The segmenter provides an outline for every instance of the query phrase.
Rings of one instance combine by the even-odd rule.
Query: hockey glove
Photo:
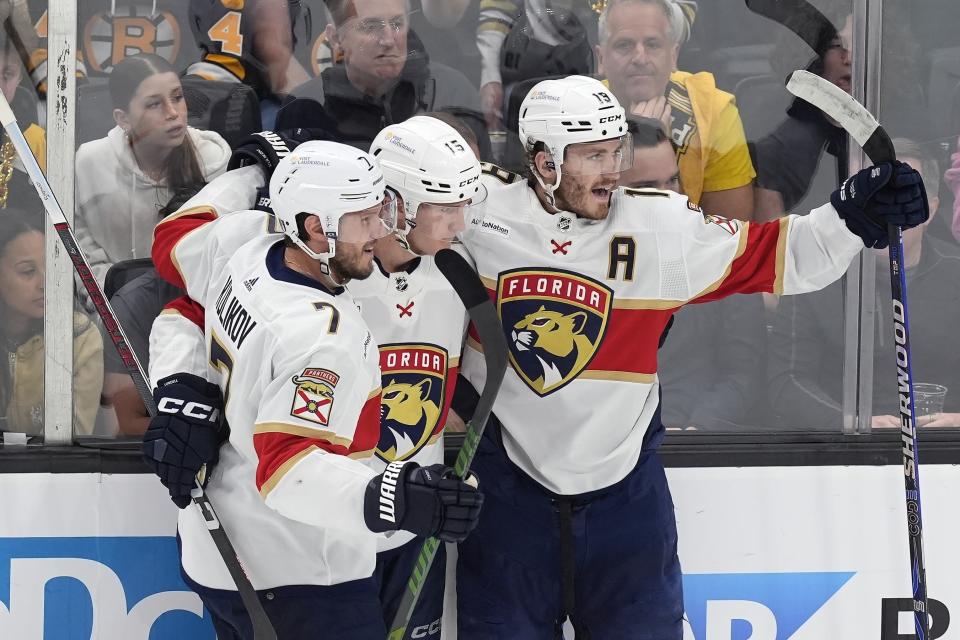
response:
[[[218,386],[192,374],[181,373],[160,380],[154,394],[158,409],[157,415],[153,417],[143,439],[142,448],[146,462],[168,490],[172,500],[181,509],[189,505],[196,476],[205,464],[211,467],[218,461],[220,444],[226,440],[228,433],[223,416],[223,399]]]
[[[473,484],[459,480],[451,468],[441,464],[421,468],[417,463],[396,461],[389,464],[382,475],[373,478],[367,486],[364,504],[364,516],[367,527],[377,533],[399,530],[406,530],[425,537],[436,537],[445,542],[462,542],[477,524],[484,497]]]
[[[304,141],[329,138],[323,131],[304,128],[298,128],[280,132],[264,131],[253,134],[241,141],[233,152],[228,164],[228,170],[234,169],[253,164],[258,164],[263,170],[268,182],[279,161]]]
[[[906,229],[917,226],[929,218],[929,210],[925,189],[919,173],[908,165],[897,161],[866,168],[847,179],[831,196],[831,202],[850,231],[859,236],[868,248],[886,248],[889,243],[887,225],[892,224]]]

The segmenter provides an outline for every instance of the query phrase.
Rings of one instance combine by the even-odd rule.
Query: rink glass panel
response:
[[[861,284],[840,282],[827,294],[810,294],[811,302],[777,300],[773,295],[737,296],[724,302],[682,309],[662,351],[659,365],[664,381],[664,418],[672,434],[694,437],[700,433],[742,434],[817,430],[836,433],[856,419],[858,391],[857,361],[862,355],[857,335]],[[825,202],[847,170],[848,152],[839,136],[817,123],[815,115],[795,106],[783,88],[783,79],[793,68],[824,70],[825,58],[868,38],[867,30],[846,19],[854,12],[853,2],[817,0],[813,3],[833,21],[842,37],[822,61],[787,30],[749,12],[741,2],[701,2],[689,40],[680,47],[679,70],[712,73],[718,89],[733,94],[758,175],[755,220],[771,220],[788,212],[802,215]],[[108,80],[111,69],[125,57],[141,50],[158,54],[181,75],[203,56],[195,35],[226,48],[233,46],[256,68],[249,49],[231,37],[236,24],[214,20],[204,33],[191,29],[188,2],[99,0],[76,4],[76,36],[84,77],[77,82],[75,136],[67,154],[90,142],[104,138],[115,124]],[[940,123],[955,117],[949,50],[955,43],[940,16],[959,10],[945,1],[915,9],[911,47],[882,47],[917,61],[917,73],[882,74],[883,120],[897,133],[896,121],[930,121],[937,131],[917,136],[934,147],[943,171],[956,144],[957,127]],[[427,56],[431,65],[444,65],[457,73],[439,75],[430,95],[443,94],[444,82],[454,75],[480,89],[481,59],[476,43],[479,4],[472,2],[456,26],[433,27],[419,0],[411,0],[406,47],[410,56]],[[269,99],[260,102],[260,109],[238,108],[232,121],[210,106],[231,91],[184,80],[191,127],[219,129],[232,144],[245,132],[272,127],[278,105]],[[335,61],[324,34],[329,17],[322,0],[305,0],[293,26],[296,63],[312,80]],[[102,382],[92,434],[104,438],[127,437],[134,441],[144,422],[121,428],[116,412],[118,399],[133,394],[130,381],[107,354],[113,347],[105,340]],[[518,168],[512,119],[505,113],[506,135],[479,142],[483,158]],[[75,210],[100,217],[108,230],[110,216],[129,219],[129,208],[97,202],[77,183]],[[158,219],[171,194],[161,189],[135,189],[125,182],[118,191],[134,193],[140,210],[155,208]],[[585,1],[569,3],[590,48],[596,43],[596,15]],[[946,182],[941,180],[939,223],[948,233],[953,204]],[[928,103],[921,114],[910,108],[914,100],[896,101],[898,95],[914,95],[905,80],[919,83]],[[84,314],[83,302],[59,291],[54,302],[48,286],[47,304],[74,305]],[[111,257],[110,263],[150,257],[142,249]],[[151,225],[141,225],[129,230],[132,241],[150,235]],[[92,388],[64,375],[59,389]],[[678,143],[683,143],[682,112],[670,132]],[[30,0],[31,17],[38,23],[46,5]],[[897,21],[885,20],[884,41],[898,42],[886,26]],[[884,256],[867,266],[883,274]],[[918,331],[913,338],[918,347],[931,337]],[[504,92],[508,108],[512,95],[505,75]],[[35,91],[25,72],[21,88]],[[478,109],[474,99],[466,100],[463,109]],[[916,379],[951,387],[951,381]],[[850,53],[848,74],[859,63]],[[899,3],[887,2],[884,13],[892,12]],[[952,381],[953,393],[960,393],[960,381]],[[942,328],[950,327],[951,317],[942,317]],[[514,59],[512,70],[527,68]],[[933,77],[944,79],[933,91]],[[884,57],[884,71],[894,65]],[[791,144],[800,135],[805,145]],[[838,82],[851,82],[841,72]],[[251,96],[237,96],[237,105]],[[884,376],[877,362],[876,377]],[[65,321],[57,329],[65,334]]]
[[[910,329],[917,421],[922,429],[960,428],[960,357],[957,350],[956,325],[960,304],[957,283],[960,272],[960,222],[955,195],[960,187],[960,155],[956,155],[960,133],[960,41],[948,26],[960,19],[960,7],[955,3],[937,0],[908,7],[906,3],[887,0],[883,5],[881,22],[879,118],[900,145],[899,156],[922,172],[933,216],[922,232],[906,239]],[[889,269],[887,254],[877,255],[876,297],[877,332],[882,331],[887,346],[894,340],[890,324]],[[879,417],[890,412],[890,401],[881,401],[878,396],[889,398],[896,376],[893,355],[888,348],[882,359],[878,355],[873,364],[875,396],[873,414]],[[918,260],[915,255],[917,245],[921,246]]]

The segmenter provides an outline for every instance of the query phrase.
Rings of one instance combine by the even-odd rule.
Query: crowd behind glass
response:
[[[849,92],[853,84],[853,19],[849,0],[814,1],[836,27],[837,37],[815,53],[788,31],[751,13],[737,0],[87,0],[79,4],[75,234],[144,367],[152,320],[179,292],[156,276],[149,261],[153,226],[227,168],[232,149],[250,133],[266,129],[335,140],[366,149],[381,127],[427,111],[465,130],[481,159],[523,173],[517,126],[519,104],[533,85],[543,78],[583,73],[603,79],[627,110],[634,139],[634,166],[620,176],[620,185],[680,191],[710,213],[762,223],[821,205],[848,171],[848,148],[842,131],[810,105],[785,93],[784,78],[793,69],[806,68]],[[664,421],[673,430],[708,432],[803,429],[839,430],[842,419],[844,282],[799,297],[739,296],[716,304],[687,307],[677,314],[658,356]],[[898,155],[924,175],[932,217],[927,224],[904,234],[920,426],[960,428],[960,350],[952,333],[960,312],[960,83],[960,46],[947,26],[960,10],[951,0],[903,1],[885,3],[881,119],[896,140]],[[5,135],[0,148],[0,328],[7,364],[0,368],[0,429],[40,439],[43,432],[44,209]],[[74,436],[138,437],[148,426],[145,408],[80,286],[74,300]],[[45,167],[47,1],[0,0],[0,89],[11,104],[41,167]],[[886,250],[877,257],[873,428],[899,427],[893,385]]]

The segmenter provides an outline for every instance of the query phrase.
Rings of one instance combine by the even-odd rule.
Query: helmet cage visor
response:
[[[366,209],[345,213],[338,216],[315,213],[320,218],[326,237],[330,242],[341,242],[353,244],[363,244],[380,239],[394,232],[396,228],[397,205],[396,198],[388,189],[380,202]]]
[[[563,174],[571,176],[594,176],[619,173],[631,169],[633,162],[633,140],[630,132],[618,137],[597,141],[573,143],[564,146],[558,154],[562,153],[563,161],[561,169]]]
[[[410,229],[417,228],[419,234],[434,240],[452,240],[458,238],[473,221],[483,218],[488,189],[480,183],[469,199],[456,202],[441,203],[431,202],[419,202],[416,212],[413,216],[407,215],[407,224]]]

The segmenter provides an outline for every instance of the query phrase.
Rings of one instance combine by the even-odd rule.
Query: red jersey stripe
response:
[[[167,281],[181,288],[186,289],[185,283],[175,256],[174,251],[179,241],[186,235],[195,229],[216,219],[217,215],[213,208],[206,206],[201,206],[179,212],[160,221],[154,229],[154,242],[152,248],[152,259],[159,274]]]
[[[279,432],[255,433],[253,437],[254,447],[259,459],[256,474],[257,489],[262,492],[266,486],[267,492],[275,486],[290,467],[285,467],[286,463],[312,447],[316,447],[336,455],[348,456],[372,450],[379,441],[380,431],[380,394],[378,393],[368,399],[361,410],[352,442],[347,446],[332,443],[326,440]]]

